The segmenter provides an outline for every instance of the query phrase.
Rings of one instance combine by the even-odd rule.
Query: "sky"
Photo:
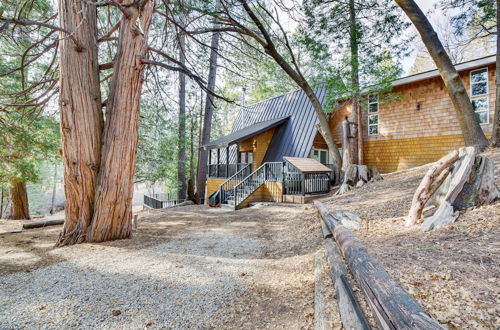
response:
[[[428,17],[432,25],[434,23],[438,16],[442,16],[439,10],[435,10],[434,7],[440,0],[414,0],[419,6],[423,12],[427,14],[430,10],[431,12]],[[403,70],[406,73],[412,65],[415,59],[416,53],[415,51],[408,57],[404,58],[402,62]],[[416,31],[412,25],[412,29],[416,32]]]

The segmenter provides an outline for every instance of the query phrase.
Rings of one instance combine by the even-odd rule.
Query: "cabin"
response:
[[[319,121],[306,95],[299,89],[240,109],[231,133],[203,146],[209,153],[205,200],[211,205],[227,204],[239,208],[253,201],[304,202],[328,191],[325,186],[331,182],[338,171],[334,168],[326,143],[317,129]],[[365,164],[377,166],[382,174],[426,164],[437,160],[449,151],[463,146],[464,142],[453,106],[438,71],[433,70],[392,81],[392,93],[398,97],[387,99],[372,94],[366,96],[362,113],[363,129],[363,151]],[[496,56],[491,56],[455,65],[468,91],[480,124],[487,137],[491,136],[495,101],[495,74]],[[352,118],[352,104],[344,103],[329,114],[329,125],[338,147],[342,149],[342,120]],[[321,103],[326,105],[326,89],[320,88],[315,92]]]

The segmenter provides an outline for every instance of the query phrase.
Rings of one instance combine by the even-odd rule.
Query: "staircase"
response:
[[[252,171],[252,164],[246,164],[243,168],[230,177],[220,185],[219,189],[210,196],[208,201],[210,206],[214,207],[226,204],[228,204],[228,202],[234,194],[234,187],[249,175]]]
[[[263,184],[267,182],[283,182],[283,162],[268,162],[263,164],[257,169],[245,178],[234,187],[233,194],[227,198],[227,204],[235,208],[251,195]]]

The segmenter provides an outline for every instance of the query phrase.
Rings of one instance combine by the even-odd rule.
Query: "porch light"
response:
[[[253,141],[252,147],[255,148],[257,147],[257,142],[255,141]]]

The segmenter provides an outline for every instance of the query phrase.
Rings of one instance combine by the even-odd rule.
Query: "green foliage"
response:
[[[477,38],[481,38],[496,33],[497,25],[496,17],[497,1],[495,0],[442,0],[440,5],[443,10],[458,10],[452,16],[451,20],[454,31],[457,35],[471,34]]]
[[[410,24],[404,20],[401,11],[392,0],[383,0],[353,1],[356,19],[352,24],[349,15],[350,0],[327,1],[323,0],[303,1],[306,25],[299,29],[297,38],[304,46],[311,59],[310,64],[312,74],[316,83],[325,83],[329,91],[328,100],[329,104],[326,108],[332,110],[340,99],[347,100],[361,92],[386,94],[391,89],[390,82],[401,75],[400,59],[409,52],[408,41],[403,39],[404,33]],[[358,47],[358,56],[354,59],[351,51],[354,47]],[[359,72],[359,82],[352,77],[354,72]]]

